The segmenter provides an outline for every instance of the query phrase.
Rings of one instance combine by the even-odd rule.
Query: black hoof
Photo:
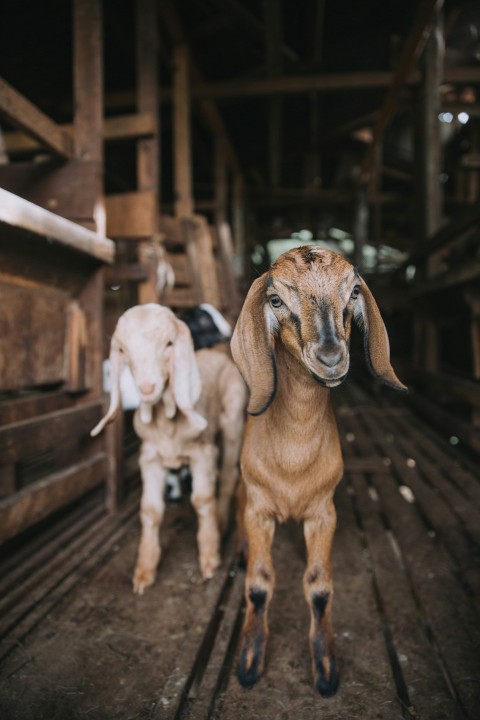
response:
[[[315,685],[316,689],[322,697],[331,697],[336,694],[339,686],[339,677],[337,673],[335,660],[331,657],[330,662],[330,671],[329,676],[327,679],[323,665],[317,666],[317,676]]]
[[[260,678],[259,659],[258,655],[255,654],[249,667],[247,667],[247,657],[249,654],[249,650],[243,648],[237,669],[237,677],[241,686],[247,689],[251,689]]]

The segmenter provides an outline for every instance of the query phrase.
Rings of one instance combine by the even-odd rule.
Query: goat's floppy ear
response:
[[[231,345],[232,356],[250,391],[250,395],[247,411],[253,415],[260,415],[266,410],[273,400],[276,389],[276,370],[274,350],[274,337],[268,313],[269,307],[265,298],[265,277],[262,276],[254,281],[249,291],[239,316],[232,336]]]
[[[356,302],[355,319],[364,332],[364,344],[366,357],[372,374],[394,389],[404,391],[408,389],[399,381],[390,363],[390,353],[388,335],[375,299],[364,281],[360,279],[362,290]]]
[[[121,399],[120,382],[124,361],[123,355],[120,351],[116,343],[114,338],[112,338],[109,360],[110,362],[110,404],[107,413],[91,431],[90,434],[93,437],[99,434],[104,428],[104,427],[115,419],[119,411],[121,404]]]
[[[169,388],[176,406],[189,420],[193,428],[199,432],[203,431],[207,425],[207,420],[194,410],[194,406],[200,398],[201,388],[201,380],[195,355],[192,337],[187,325],[182,321],[176,319],[177,335],[171,351],[170,362],[170,375]]]

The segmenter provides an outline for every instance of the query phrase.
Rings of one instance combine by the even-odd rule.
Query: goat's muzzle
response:
[[[349,368],[349,351],[346,343],[342,341],[322,344],[312,343],[306,346],[303,355],[305,365],[315,380],[326,387],[334,387],[340,384],[346,376]]]

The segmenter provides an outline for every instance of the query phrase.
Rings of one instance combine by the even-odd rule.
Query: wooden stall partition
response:
[[[102,267],[113,260],[114,246],[112,242],[87,229],[58,216],[0,188],[0,493],[0,542],[12,537],[106,480],[108,467],[104,440],[91,440],[88,434],[104,411],[104,400],[101,391],[101,362],[99,347],[102,330]]]
[[[454,442],[461,441],[478,450],[480,446],[480,358],[479,325],[480,309],[478,286],[480,276],[479,231],[480,213],[478,206],[472,206],[456,218],[443,226],[412,254],[403,266],[403,271],[412,266],[416,268],[415,278],[409,291],[414,323],[413,352],[412,362],[405,367],[416,393],[412,398],[419,411],[452,437]],[[421,323],[422,316],[428,316],[434,330],[428,334]],[[420,317],[420,322],[415,323],[416,316]],[[435,257],[434,270],[431,260]]]
[[[12,139],[34,156],[32,161],[10,161],[8,154],[0,170],[0,421],[0,541],[7,540],[80,497],[91,488],[106,483],[106,506],[114,508],[116,473],[106,455],[107,438],[91,439],[89,433],[104,411],[105,400],[102,389],[103,299],[103,268],[114,260],[115,244],[106,238],[103,193],[103,78],[102,16],[100,0],[75,0],[72,4],[73,90],[72,122],[65,126],[58,124],[4,80],[0,80],[0,117],[16,129]]]

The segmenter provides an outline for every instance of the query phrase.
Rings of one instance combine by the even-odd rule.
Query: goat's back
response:
[[[247,396],[246,386],[238,370],[232,360],[223,352],[210,349],[201,349],[195,353],[199,369],[202,386],[200,399],[194,409],[208,420],[208,426],[204,433],[212,432],[216,433],[219,429],[236,428],[243,425]]]

